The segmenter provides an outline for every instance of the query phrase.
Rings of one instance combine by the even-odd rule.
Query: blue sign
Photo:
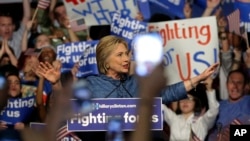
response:
[[[86,114],[79,113],[75,113],[74,117],[73,117],[67,121],[68,129],[70,131],[106,131],[108,125],[109,119],[114,118],[118,118],[123,119],[122,128],[123,126],[123,131],[131,131],[135,129],[135,123],[139,121],[139,116],[137,113],[138,104],[139,98],[107,98],[103,99],[93,99],[93,112]],[[152,106],[154,107],[154,111],[152,115],[151,122],[152,120],[152,130],[162,130],[163,128],[162,110],[161,109],[162,99],[160,98],[155,98],[155,102]]]
[[[138,0],[138,6],[145,20],[147,20],[153,15],[157,13],[163,13],[169,16],[176,16],[180,18],[184,18],[185,17],[183,11],[184,6],[185,4],[185,0]],[[149,13],[150,10],[150,15]]]
[[[88,41],[86,42],[80,42],[70,43],[64,44],[57,46],[57,57],[62,63],[62,67],[61,71],[63,72],[68,71],[72,69],[75,63],[79,63],[80,69],[79,67],[79,71],[77,74],[78,77],[84,77],[91,74],[98,74],[98,72],[96,60],[96,46],[98,42],[99,41]]]
[[[226,16],[233,12],[234,10],[234,6],[235,0],[222,0],[220,4],[219,4],[217,8],[220,7],[222,7],[223,11],[223,14]],[[195,3],[194,4],[198,6],[204,10],[207,6],[207,0],[195,0]],[[194,11],[196,11],[195,7],[193,10],[195,10],[192,12],[197,13]]]
[[[129,46],[129,49],[131,49],[131,43],[135,35],[139,33],[146,32],[147,24],[148,23],[142,22],[141,22],[132,18],[122,15],[119,13],[115,13],[113,16],[112,20],[111,29],[111,34],[114,35],[124,38],[127,42]]]
[[[246,22],[250,22],[250,3],[245,3],[237,1],[236,0],[234,7],[235,5],[235,9],[239,9],[240,11],[240,17],[241,21]]]
[[[10,125],[13,125],[18,122],[22,122],[26,120],[27,120],[32,112],[33,112],[34,108],[35,100],[34,96],[30,96],[32,97],[20,98],[9,98],[8,100],[7,107],[3,108],[5,109],[1,111],[0,120],[5,122]]]

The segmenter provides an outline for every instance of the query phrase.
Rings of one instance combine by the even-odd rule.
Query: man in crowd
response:
[[[15,54],[18,59],[21,53],[21,43],[23,32],[24,32],[26,23],[30,20],[30,5],[29,0],[23,0],[23,17],[21,22],[20,27],[16,32],[15,29],[15,25],[13,21],[13,17],[8,13],[2,12],[0,12],[0,40],[8,40],[8,45],[13,48]]]

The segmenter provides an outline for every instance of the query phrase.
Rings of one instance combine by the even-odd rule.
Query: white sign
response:
[[[86,25],[90,26],[93,25],[104,25],[111,24],[113,14],[118,11],[119,12],[124,15],[135,18],[138,11],[137,4],[136,0],[85,0],[64,0],[64,3],[66,7],[67,13],[69,17],[70,21],[73,21],[84,18],[85,20]]]
[[[168,79],[168,84],[173,84],[181,81],[186,80],[198,75],[211,65],[219,61],[218,38],[216,17],[205,17],[203,18],[197,18],[165,22],[151,23],[148,24],[148,31],[159,31],[164,41],[163,45],[164,49],[164,59],[165,73]]]

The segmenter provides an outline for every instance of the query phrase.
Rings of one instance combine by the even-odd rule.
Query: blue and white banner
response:
[[[247,30],[247,32],[250,32],[250,2],[247,3],[245,2],[236,1],[234,7],[235,5],[235,9],[239,9],[240,11],[240,19],[242,24],[244,24],[244,25]]]
[[[33,111],[34,110],[35,98],[34,96],[30,96],[32,97],[20,98],[9,98],[8,100],[7,107],[6,107],[1,111],[0,120],[5,122],[9,125],[13,125],[18,122],[22,122],[28,119],[30,115]]]
[[[99,41],[88,41],[86,42],[80,42],[70,43],[64,44],[57,46],[57,59],[59,59],[62,63],[62,67],[61,71],[63,72],[71,70],[75,63],[79,63],[79,67],[80,65],[79,71],[77,75],[79,77],[83,77],[92,74],[98,74],[98,71],[96,61],[96,46],[98,42]]]
[[[125,39],[127,42],[129,46],[129,49],[131,49],[131,42],[135,35],[138,33],[146,32],[147,27],[147,23],[138,21],[138,20],[125,16],[119,13],[114,13],[112,20],[111,29],[111,33],[112,35],[116,35]]]
[[[118,118],[123,119],[122,126],[124,131],[131,131],[135,129],[135,123],[138,122],[139,118],[137,111],[138,106],[139,98],[106,98],[104,99],[93,99],[93,112],[84,115],[81,113],[75,113],[74,117],[73,117],[67,121],[68,129],[70,131],[106,131],[108,126],[109,119],[114,118]],[[162,130],[163,128],[162,110],[161,109],[162,99],[160,98],[155,98],[155,102],[153,106],[154,108],[154,113],[153,111],[151,122],[152,120],[152,130]]]
[[[111,24],[112,15],[116,12],[118,11],[129,17],[135,17],[138,12],[137,4],[136,0],[108,0],[110,1],[102,0],[63,0],[66,7],[68,18],[69,16],[70,21],[72,21],[80,19],[85,19],[85,22],[87,26],[96,25],[106,25]]]
[[[148,20],[150,17],[156,13],[165,13],[165,14],[170,16],[170,15],[179,17],[180,18],[184,18],[183,9],[185,4],[185,0],[138,0],[138,6],[144,18],[144,19]]]

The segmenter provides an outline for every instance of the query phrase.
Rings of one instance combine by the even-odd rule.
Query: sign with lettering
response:
[[[211,17],[197,18],[190,19],[171,21],[167,22],[149,23],[148,28],[149,31],[156,31],[160,33],[163,39],[164,55],[164,63],[166,76],[168,77],[168,84],[173,84],[182,81],[187,80],[202,73],[206,68],[215,63],[219,62],[219,58],[217,24],[215,16]]]
[[[30,114],[33,112],[34,108],[35,100],[34,96],[30,96],[32,97],[20,98],[9,98],[8,101],[7,105],[1,112],[0,116],[0,120],[5,122],[9,125],[13,125],[18,122],[23,122],[29,118]]]
[[[117,118],[122,119],[122,127],[124,131],[130,131],[135,129],[135,123],[138,122],[139,118],[140,118],[137,112],[139,98],[106,98],[104,99],[93,99],[93,111],[87,114],[75,113],[74,117],[73,117],[67,121],[69,131],[106,131],[108,126],[109,119],[113,118]],[[151,122],[152,120],[152,130],[162,130],[163,124],[162,113],[161,106],[162,102],[161,98],[155,98],[155,102],[152,106],[154,107],[154,111],[152,115]]]
[[[57,59],[61,60],[62,64],[62,68],[61,70],[62,72],[66,71],[70,71],[73,67],[75,63],[79,63],[79,71],[77,75],[79,77],[84,77],[91,74],[98,74],[98,70],[96,60],[96,46],[98,42],[99,41],[89,41],[85,42],[82,42],[68,43],[57,46]]]
[[[113,16],[112,20],[111,29],[111,34],[114,35],[124,38],[127,42],[129,46],[129,50],[131,47],[131,43],[135,35],[139,33],[146,32],[147,26],[148,25],[144,22],[139,21],[135,19],[124,16],[119,13],[115,13]]]
[[[85,20],[86,25],[90,26],[93,25],[106,25],[111,24],[111,20],[114,13],[118,11],[124,15],[125,15],[129,17],[136,17],[136,15],[138,11],[137,4],[136,0],[108,0],[110,1],[102,0],[64,0],[64,3],[66,7],[67,13],[69,17],[70,21],[73,21],[84,18]]]

